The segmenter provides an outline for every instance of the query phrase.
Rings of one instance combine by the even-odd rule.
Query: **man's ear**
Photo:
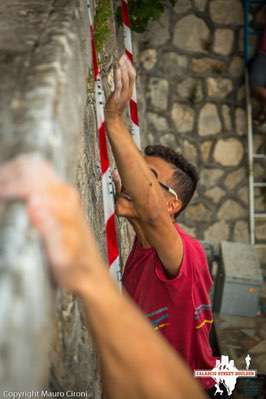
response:
[[[169,199],[167,204],[168,208],[168,212],[170,215],[174,215],[180,211],[182,207],[182,201],[179,199],[178,199],[172,198],[174,199]]]

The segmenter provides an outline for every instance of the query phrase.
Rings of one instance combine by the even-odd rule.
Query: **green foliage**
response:
[[[136,32],[141,33],[145,31],[149,22],[159,19],[161,15],[164,11],[168,5],[174,5],[177,0],[128,0],[129,16],[130,17],[131,29]],[[120,24],[121,24],[121,8],[119,7],[116,14]]]
[[[95,30],[94,35],[95,33],[95,39],[96,47],[98,51],[101,51],[110,33],[109,19],[112,15],[112,11],[111,4],[110,0],[99,0],[97,4],[96,13],[94,23]]]

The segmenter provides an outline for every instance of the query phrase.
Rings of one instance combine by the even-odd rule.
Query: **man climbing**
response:
[[[95,340],[100,356],[105,397],[111,399],[204,399],[205,397],[200,387],[193,378],[182,360],[160,336],[155,333],[136,307],[126,295],[122,295],[108,273],[108,269],[101,257],[93,235],[88,227],[78,194],[71,186],[67,185],[55,175],[50,165],[39,158],[28,155],[16,159],[0,167],[0,201],[24,201],[30,220],[39,232],[56,281],[60,286],[70,290],[81,298],[91,332]]]
[[[210,300],[208,295],[212,282],[204,252],[199,242],[185,233],[175,222],[176,218],[187,206],[195,190],[198,178],[194,167],[179,154],[171,149],[159,145],[146,147],[143,156],[134,143],[122,116],[130,98],[135,80],[135,71],[128,57],[124,56],[120,59],[115,75],[115,90],[108,100],[106,106],[106,124],[109,138],[121,181],[121,187],[117,184],[116,214],[127,218],[135,230],[136,238],[124,270],[123,279],[124,287],[150,321],[154,328],[161,333],[189,365],[191,369],[213,369],[215,362],[209,342],[210,325],[213,321]],[[204,378],[200,380],[206,391],[211,390],[210,395],[213,393],[214,379]]]

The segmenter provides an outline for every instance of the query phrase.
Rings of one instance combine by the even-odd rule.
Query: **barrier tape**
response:
[[[121,0],[121,10],[122,18],[124,33],[124,39],[125,51],[128,57],[133,64],[133,54],[132,37],[130,25],[130,21],[128,7],[128,0]],[[133,89],[132,99],[131,97],[129,107],[130,111],[131,129],[131,133],[136,144],[140,149],[140,131],[138,115],[138,109],[136,91],[136,83]]]
[[[105,232],[107,248],[108,264],[109,262],[110,271],[113,276],[120,284],[121,280],[121,271],[119,255],[119,249],[116,232],[115,219],[114,194],[113,189],[111,170],[109,162],[104,112],[104,102],[105,102],[103,89],[100,69],[98,64],[97,53],[94,36],[94,32],[90,1],[87,0],[87,4],[88,8],[90,29],[93,70],[95,85],[96,110],[98,135],[100,154],[103,200],[104,212]]]

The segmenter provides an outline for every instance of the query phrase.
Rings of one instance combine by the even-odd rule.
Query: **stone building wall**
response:
[[[248,187],[247,142],[243,57],[243,17],[242,2],[238,0],[178,0],[174,8],[170,6],[158,22],[151,23],[144,35],[135,35],[138,51],[138,68],[140,92],[145,93],[146,101],[142,100],[142,131],[145,137],[143,144],[163,143],[179,150],[197,167],[200,177],[200,184],[191,204],[179,219],[189,231],[201,239],[214,240],[231,240],[248,242],[249,238],[248,221]],[[261,211],[265,206],[265,198],[257,191],[257,206]],[[266,239],[265,224],[258,231],[258,239]],[[262,144],[263,138],[259,133],[255,138],[256,149]],[[258,165],[255,172],[261,176],[265,173],[263,165]]]

